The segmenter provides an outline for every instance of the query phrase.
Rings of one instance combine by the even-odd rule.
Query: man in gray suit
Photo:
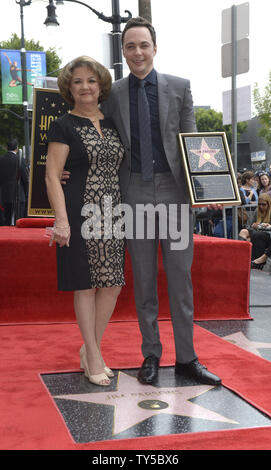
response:
[[[155,213],[155,236],[151,238],[145,235],[139,239],[134,236],[127,239],[128,250],[131,257],[133,272],[135,301],[142,338],[142,352],[145,359],[138,373],[138,380],[142,383],[150,384],[156,380],[162,349],[159,335],[158,322],[157,274],[158,246],[160,237],[163,260],[168,282],[168,290],[176,353],[175,373],[195,378],[198,382],[216,385],[221,384],[221,379],[210,372],[198,361],[193,344],[193,294],[191,278],[191,267],[193,256],[193,223],[184,173],[182,168],[177,138],[178,132],[192,132],[196,130],[189,80],[158,73],[154,70],[153,60],[157,50],[155,30],[151,24],[141,17],[130,19],[124,29],[122,36],[123,53],[131,72],[129,76],[114,83],[108,100],[102,103],[102,109],[105,115],[113,120],[124,144],[126,156],[120,170],[120,179],[123,202],[132,207],[135,221],[137,209],[148,204],[155,208],[160,204],[166,208],[168,217],[170,206],[176,208],[177,225],[183,234],[185,228],[188,235],[187,243],[174,244],[177,249],[172,249],[175,239],[169,232],[167,237],[161,237],[161,215],[159,211]],[[143,79],[149,107],[152,151],[151,172],[146,179],[143,174],[140,122],[145,116],[139,115],[137,90]],[[182,211],[182,207],[186,207],[187,211]]]

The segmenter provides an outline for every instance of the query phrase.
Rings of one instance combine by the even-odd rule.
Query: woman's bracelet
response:
[[[70,228],[70,225],[64,226],[60,226],[54,225],[54,228],[61,229],[66,229]]]

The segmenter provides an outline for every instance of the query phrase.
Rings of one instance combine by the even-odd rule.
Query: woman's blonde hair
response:
[[[266,223],[270,224],[271,222],[271,200],[270,196],[266,193],[262,193],[259,195],[258,204],[260,200],[262,200],[268,204],[268,207],[265,213],[260,211],[260,207],[257,208],[257,223]]]
[[[112,84],[112,80],[111,75],[108,69],[98,62],[90,57],[86,56],[80,56],[75,59],[64,66],[61,70],[58,77],[58,84],[60,92],[63,97],[68,104],[74,105],[74,100],[70,92],[70,87],[71,83],[72,75],[75,69],[79,67],[86,66],[97,76],[101,90],[99,101],[100,102],[107,98],[111,89]]]

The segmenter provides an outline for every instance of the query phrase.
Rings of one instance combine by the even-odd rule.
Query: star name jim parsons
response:
[[[180,455],[174,454],[163,454],[159,453],[155,454],[154,453],[150,454],[143,453],[129,454],[129,457],[125,456],[108,456],[102,453],[92,457],[91,462],[94,465],[116,465],[121,468],[128,468],[129,464],[131,465],[135,464],[156,465],[174,465],[179,464]]]
[[[159,395],[170,394],[182,394],[182,391],[178,389],[178,390],[172,389],[174,390],[166,390],[159,391],[159,389],[155,390],[154,390],[147,392],[130,392],[129,395],[133,397],[137,397],[136,396],[140,398],[145,397],[149,397],[153,395],[155,396]],[[123,393],[119,394],[117,393],[107,394],[107,400],[116,399],[118,399],[126,397],[128,395]]]

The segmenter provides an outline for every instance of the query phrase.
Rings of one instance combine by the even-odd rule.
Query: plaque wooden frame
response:
[[[239,190],[230,152],[225,132],[207,132],[205,133],[179,133],[178,138],[180,146],[180,151],[187,182],[192,207],[202,207],[214,204],[219,204],[231,206],[236,205],[241,205],[241,200]]]

